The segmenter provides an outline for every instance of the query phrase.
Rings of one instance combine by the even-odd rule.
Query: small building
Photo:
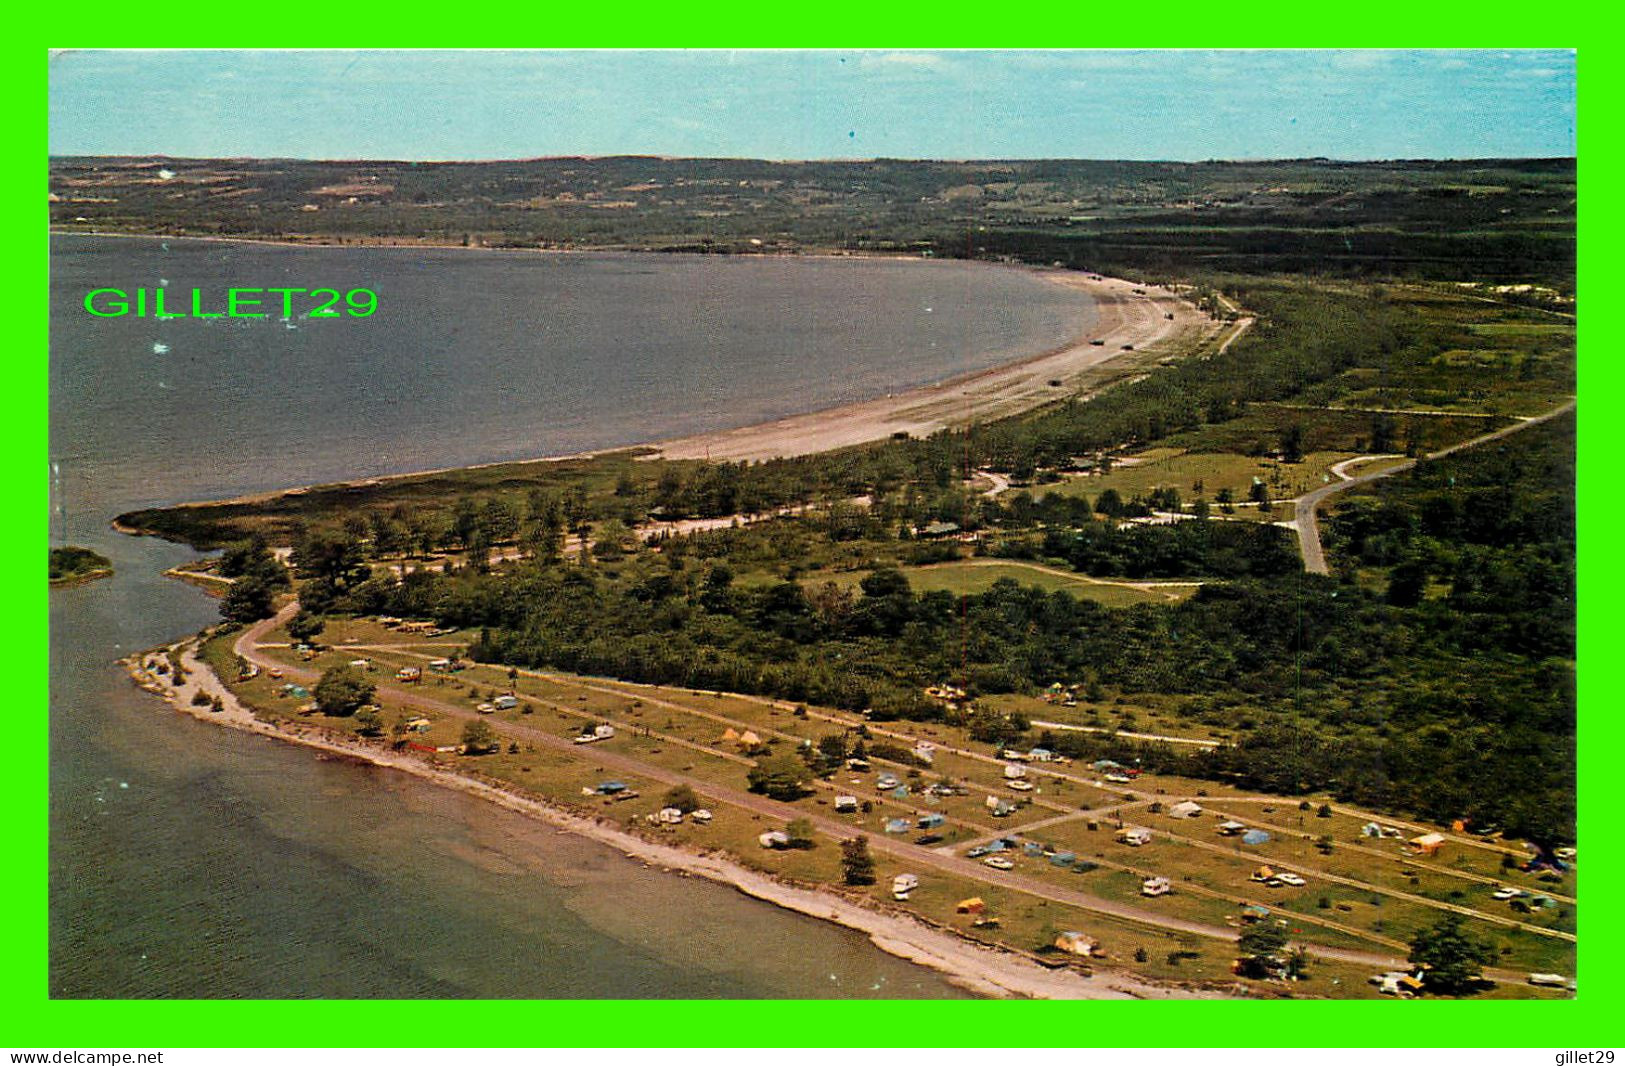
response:
[[[853,795],[837,795],[834,800],[834,808],[836,812],[844,814],[855,813],[860,809],[859,800]]]
[[[1187,800],[1175,804],[1168,809],[1168,816],[1176,818],[1197,818],[1203,813],[1202,807],[1193,801]]]
[[[422,676],[421,668],[414,666],[407,666],[397,670],[396,679],[402,682],[409,683],[416,683],[420,681]]]
[[[1099,949],[1099,941],[1079,931],[1064,931],[1057,934],[1052,944],[1055,949],[1066,953],[1082,957],[1092,957]]]
[[[884,831],[889,834],[896,834],[907,833],[913,828],[908,819],[900,818],[894,818],[889,820],[885,824]]]
[[[881,790],[889,790],[898,787],[901,783],[900,779],[893,774],[889,773],[881,773],[877,779],[876,786]]]
[[[518,700],[516,696],[508,694],[504,694],[496,697],[491,701],[494,707],[499,710],[508,710],[516,708],[518,704]]]
[[[946,820],[944,815],[939,813],[930,813],[919,818],[917,822],[917,828],[924,830],[940,828],[944,825]]]
[[[959,901],[956,907],[956,912],[962,914],[982,914],[986,907],[985,901],[979,897],[973,897]]]
[[[429,661],[428,665],[431,671],[439,673],[448,673],[451,669],[451,660],[446,658],[438,658]]]
[[[420,716],[409,720],[405,723],[405,728],[411,731],[426,732],[430,730],[432,724],[429,718]]]
[[[684,819],[684,814],[679,808],[673,807],[664,807],[657,814],[657,819],[661,824],[670,825],[674,825],[681,824]]]
[[[1049,749],[1041,747],[1035,747],[1029,752],[1029,756],[1033,761],[1042,762],[1049,762],[1058,761],[1059,757],[1055,752]]]
[[[985,803],[985,808],[995,817],[1003,817],[1013,813],[1015,807],[1005,800],[989,796]]]
[[[1169,878],[1160,876],[1145,879],[1142,883],[1141,894],[1147,897],[1160,897],[1171,892],[1172,886]]]
[[[1012,780],[1021,779],[1026,777],[1026,769],[1022,766],[1014,764],[1006,764],[1003,769],[1003,775],[1006,780]]]
[[[903,873],[893,878],[892,889],[893,899],[900,901],[906,901],[909,895],[919,884],[918,876],[910,873]]]
[[[780,850],[787,849],[790,845],[790,838],[786,832],[776,830],[760,833],[758,840],[761,847],[772,850]]]
[[[1429,856],[1437,854],[1444,844],[1446,839],[1439,833],[1429,833],[1412,838],[1406,845],[1417,854]]]
[[[1117,831],[1114,838],[1117,842],[1136,847],[1148,844],[1152,838],[1151,831],[1142,827],[1125,827]]]

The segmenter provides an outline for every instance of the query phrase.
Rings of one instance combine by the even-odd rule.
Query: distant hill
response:
[[[58,229],[252,237],[337,243],[380,240],[497,247],[612,248],[750,253],[800,251],[906,252],[965,258],[1006,257],[1102,270],[1325,273],[1456,278],[1469,268],[1476,278],[1538,282],[1572,292],[1575,248],[1575,163],[1574,159],[1348,162],[1322,160],[1174,163],[1071,160],[786,162],[622,156],[457,163],[93,157],[61,157],[50,160],[50,221]]]

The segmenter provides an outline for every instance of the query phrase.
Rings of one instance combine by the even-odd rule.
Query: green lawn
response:
[[[1194,586],[1173,586],[1164,591],[1149,591],[1123,585],[1095,582],[1081,575],[1073,576],[1045,567],[1015,561],[963,560],[954,562],[902,568],[916,592],[945,591],[958,595],[972,595],[987,591],[998,581],[1006,578],[1047,591],[1061,591],[1111,607],[1150,603],[1166,603],[1185,598],[1194,591]],[[806,579],[806,585],[816,586],[828,581],[847,587],[855,587],[870,571],[851,571],[816,575]]]

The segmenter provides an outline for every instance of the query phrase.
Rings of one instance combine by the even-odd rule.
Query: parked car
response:
[[[999,855],[994,855],[986,857],[982,860],[983,864],[989,867],[1001,870],[1010,870],[1014,869],[1015,864],[1010,860]]]

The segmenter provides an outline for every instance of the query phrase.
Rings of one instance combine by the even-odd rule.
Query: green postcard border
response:
[[[1497,1046],[1607,1047],[1618,1032],[1613,1001],[1622,990],[1620,920],[1611,910],[1620,852],[1610,842],[1611,761],[1620,737],[1610,700],[1610,670],[1581,673],[1580,796],[1589,892],[1579,995],[1567,1002],[1007,1002],[943,1003],[831,1002],[193,1002],[54,1001],[47,998],[46,588],[30,565],[0,570],[0,594],[21,631],[5,710],[12,753],[3,775],[9,860],[3,881],[6,967],[0,977],[0,1042],[12,1047],[451,1046],[961,1046],[992,1041],[1002,1046]],[[47,514],[46,228],[43,224],[47,49],[80,37],[99,47],[963,47],[1435,47],[1582,47],[1583,109],[1595,132],[1580,166],[1582,183],[1600,208],[1582,213],[1581,275],[1589,292],[1602,290],[1618,225],[1606,199],[1620,154],[1611,135],[1619,56],[1601,5],[1539,9],[1505,2],[1432,8],[1392,2],[1302,8],[1281,4],[1222,9],[1167,7],[1127,11],[1105,22],[1098,7],[1047,1],[1015,9],[983,5],[774,7],[730,2],[664,11],[528,8],[506,14],[491,9],[452,27],[448,9],[411,2],[379,10],[362,30],[360,12],[190,6],[70,8],[12,16],[5,51],[12,165],[4,171],[3,211],[14,241],[3,268],[17,298],[9,372],[10,497],[16,508],[1,534],[10,560],[38,559],[40,522]],[[1606,483],[1611,403],[1619,396],[1622,373],[1609,355],[1618,326],[1601,314],[1583,332],[1580,492],[1581,556],[1580,642],[1587,662],[1606,663],[1615,630],[1603,576],[1616,544],[1617,484]]]

